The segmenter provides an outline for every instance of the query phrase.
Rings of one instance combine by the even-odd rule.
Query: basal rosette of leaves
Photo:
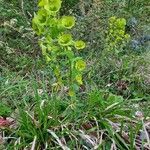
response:
[[[59,9],[60,11],[62,1],[60,0],[40,0],[38,6],[39,6],[39,10],[38,11],[35,15],[32,21],[32,25],[35,32],[39,37],[39,44],[42,50],[42,54],[43,54],[45,58],[47,63],[49,64],[53,71],[55,78],[55,82],[53,85],[58,87],[62,87],[64,86],[69,88],[68,92],[71,97],[74,97],[79,88],[82,83],[83,85],[82,76],[83,72],[86,67],[86,63],[84,61],[81,57],[75,56],[75,51],[81,50],[85,48],[85,44],[82,40],[74,41],[72,36],[70,32],[68,31],[70,30],[74,27],[76,19],[72,16],[59,16]]]

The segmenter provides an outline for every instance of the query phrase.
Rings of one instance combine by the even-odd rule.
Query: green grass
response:
[[[117,96],[103,91],[94,90],[87,94],[85,100],[80,97],[79,96],[78,101],[71,101],[68,99],[59,99],[55,96],[48,97],[44,97],[47,93],[38,94],[34,81],[30,81],[33,82],[34,95],[33,93],[33,99],[30,103],[28,102],[22,103],[22,105],[16,105],[17,110],[15,114],[15,119],[17,123],[17,127],[10,129],[5,129],[5,136],[14,137],[16,138],[10,141],[6,147],[9,149],[14,146],[19,149],[26,147],[30,147],[29,143],[33,144],[34,139],[36,136],[36,149],[43,149],[48,143],[48,149],[53,147],[58,149],[66,146],[70,148],[81,148],[85,147],[89,148],[94,146],[103,147],[107,142],[111,144],[115,141],[115,144],[121,149],[130,149],[132,143],[126,144],[126,143],[120,132],[124,130],[124,126],[128,126],[132,124],[132,120],[136,121],[136,118],[132,117],[133,113],[129,108],[129,106],[126,106],[127,102],[121,96]],[[100,144],[98,138],[102,133],[103,135],[101,143]],[[66,144],[64,145],[61,142],[62,137]],[[140,126],[140,122],[135,124],[135,126]],[[120,126],[118,122],[122,123],[122,130]],[[91,141],[94,137],[96,141]],[[20,142],[16,143],[19,138]],[[16,145],[13,144],[17,143]]]
[[[15,147],[18,149],[22,149],[27,146],[27,147],[31,147],[34,145],[32,142],[36,139],[35,143],[35,149],[43,149],[48,144],[47,149],[55,148],[60,149],[64,146],[69,147],[70,149],[74,148],[83,149],[83,147],[89,148],[95,146],[104,149],[110,149],[110,146],[114,143],[118,148],[123,149],[131,149],[132,146],[135,147],[134,140],[142,126],[142,122],[135,117],[135,112],[140,110],[131,106],[135,103],[142,104],[139,100],[128,100],[124,99],[120,96],[117,96],[107,91],[99,90],[96,88],[92,90],[85,94],[83,93],[78,97],[78,101],[71,101],[63,96],[59,97],[52,93],[49,94],[44,80],[41,80],[39,84],[34,78],[26,79],[22,79],[18,76],[15,80],[20,82],[11,82],[6,79],[1,82],[3,85],[3,89],[1,89],[1,97],[2,101],[7,102],[5,105],[6,108],[12,108],[12,114],[5,112],[5,116],[14,118],[15,122],[15,127],[7,128],[2,132],[5,133],[5,137],[7,137],[12,140],[5,140],[6,143],[3,145],[8,149],[12,149]],[[145,114],[144,119],[145,121],[149,115],[149,108],[140,111]],[[131,134],[130,136],[129,144],[124,136],[125,132],[127,134]],[[62,138],[66,144],[64,145],[61,143]],[[134,125],[133,129],[129,128]],[[99,138],[102,136],[101,141]],[[93,139],[97,140],[92,142]],[[2,83],[8,83],[5,85]],[[41,89],[37,88],[41,87]]]

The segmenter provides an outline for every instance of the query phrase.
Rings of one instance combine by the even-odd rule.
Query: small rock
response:
[[[135,27],[138,23],[137,19],[134,17],[133,17],[129,19],[127,23],[127,25],[131,27]]]
[[[140,46],[140,42],[137,40],[131,40],[130,44],[131,46],[131,48],[135,49],[133,50],[138,50]]]
[[[143,118],[143,113],[141,111],[137,111],[135,114],[135,116],[139,118],[139,119]]]

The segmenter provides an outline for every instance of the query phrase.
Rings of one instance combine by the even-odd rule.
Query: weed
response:
[[[52,6],[48,6],[50,2],[45,2],[41,0],[39,3],[40,8],[37,14],[33,19],[33,28],[37,34],[42,36],[42,37],[39,41],[41,49],[42,49],[42,53],[45,57],[48,64],[49,64],[53,71],[55,75],[56,80],[54,84],[53,84],[59,91],[59,87],[63,87],[64,86],[69,87],[69,92],[68,92],[71,97],[75,96],[76,91],[78,91],[79,87],[83,82],[82,81],[82,72],[85,68],[86,64],[81,57],[76,57],[73,50],[72,46],[74,46],[77,50],[81,50],[85,47],[85,43],[81,40],[77,41],[73,41],[72,36],[71,34],[67,32],[67,29],[72,29],[72,28],[75,24],[75,19],[73,16],[69,16],[57,17],[57,13],[61,7],[61,1],[59,0],[55,2],[54,1]]]

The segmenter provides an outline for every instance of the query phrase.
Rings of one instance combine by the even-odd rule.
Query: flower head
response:
[[[43,6],[48,4],[48,0],[40,0],[38,4],[39,7],[43,7]]]
[[[124,30],[126,24],[126,20],[124,18],[120,18],[118,19],[117,19],[115,23],[116,27],[117,27]]]
[[[116,21],[116,17],[114,16],[113,16],[109,18],[109,22],[112,23],[114,23]]]
[[[39,14],[35,15],[32,21],[33,23],[37,25],[41,25],[41,26],[46,24],[46,21],[47,19],[45,14],[37,13]]]
[[[80,41],[76,41],[75,44],[75,48],[79,50],[80,49],[84,49],[85,47],[85,43],[83,41],[79,40]]]
[[[48,11],[52,13],[54,13],[58,12],[61,7],[61,0],[45,0],[46,2],[44,6],[44,8]],[[47,3],[47,1],[48,1],[48,2]]]
[[[75,65],[75,68],[79,71],[83,71],[85,69],[86,65],[86,63],[82,60],[78,60]]]
[[[69,96],[73,97],[74,95],[75,97],[75,92],[74,91],[70,89],[68,92]]]
[[[71,16],[66,16],[62,17],[62,18],[61,22],[63,27],[70,29],[75,25],[75,17]]]
[[[76,75],[76,77],[75,78],[78,83],[78,84],[82,85],[83,84],[82,80],[82,76],[80,75]]]
[[[59,44],[63,46],[67,46],[71,44],[72,40],[72,35],[70,34],[64,34],[60,36],[59,35],[58,42]]]

